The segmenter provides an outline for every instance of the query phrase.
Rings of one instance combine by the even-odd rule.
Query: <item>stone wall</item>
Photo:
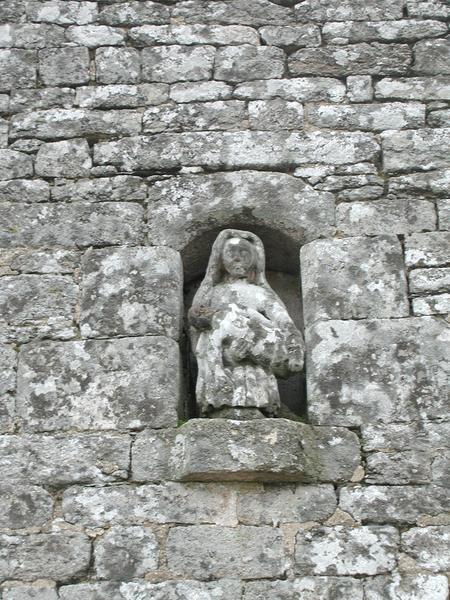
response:
[[[450,567],[450,422],[448,404],[450,281],[450,82],[449,5],[443,0],[211,0],[153,1],[1,0],[0,5],[0,370],[0,596],[2,600],[340,600],[446,600]],[[183,433],[185,389],[181,360],[183,273],[187,284],[202,275],[213,236],[226,226],[240,226],[262,235],[273,271],[297,272],[300,246],[307,361],[308,419],[317,431],[336,427],[336,436],[321,447],[328,474],[303,483],[185,482],[174,472],[170,447]]]

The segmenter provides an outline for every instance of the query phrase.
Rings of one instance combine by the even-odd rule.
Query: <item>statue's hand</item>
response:
[[[190,324],[196,329],[201,330],[205,330],[210,328],[213,316],[215,311],[208,307],[201,305],[197,305],[191,307],[188,312],[188,319]]]

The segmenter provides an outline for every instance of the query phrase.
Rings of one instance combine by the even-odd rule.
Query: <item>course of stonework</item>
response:
[[[449,600],[450,551],[450,6],[446,0],[0,0],[0,600]],[[207,360],[213,342],[204,331],[202,310],[189,312],[204,341],[198,365],[211,371],[204,403],[194,410],[195,371],[189,342],[188,310],[213,287],[197,288],[207,275],[213,242],[225,228],[254,233],[264,244],[268,284],[261,268],[258,309],[265,318],[276,312],[280,363],[267,359],[273,332],[265,329],[263,351],[236,343],[228,348],[228,363],[240,376],[248,405],[220,413],[231,397],[212,377],[215,359]],[[289,410],[280,410],[273,376],[298,374],[305,352],[306,408],[295,408],[296,391],[279,391]],[[225,294],[249,297],[244,287],[232,280]],[[225,315],[218,323],[224,333],[237,322]],[[249,383],[256,372],[259,364],[258,395]],[[290,345],[292,332],[298,332],[296,356]]]

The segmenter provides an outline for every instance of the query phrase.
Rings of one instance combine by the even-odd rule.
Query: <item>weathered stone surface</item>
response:
[[[135,111],[129,110],[92,111],[81,109],[52,109],[30,113],[22,113],[14,117],[11,121],[10,138],[16,138],[31,137],[45,140],[50,139],[60,139],[83,136],[115,135],[119,136],[134,135],[141,131],[141,115]]]
[[[168,100],[169,85],[165,84],[156,84],[145,84],[137,85],[117,84],[94,86],[96,87],[88,86],[77,88],[75,104],[83,108],[102,109],[132,108],[142,106],[157,105]],[[137,117],[136,113],[133,113],[135,118]]]
[[[50,190],[49,185],[46,181],[38,180],[19,180],[1,181],[0,184],[0,201],[35,202],[45,202],[49,200],[50,196]]]
[[[89,65],[89,53],[87,48],[77,47],[66,47],[68,48],[46,49],[39,51],[39,70],[40,76],[44,84],[52,86],[77,85],[84,84],[88,82],[90,78]]]
[[[405,241],[405,257],[406,265],[410,267],[438,267],[450,262],[449,250],[450,246],[450,233],[442,232],[432,232],[434,233],[416,234],[407,237]]]
[[[432,453],[412,450],[414,451],[394,452],[375,452],[366,457],[366,473],[365,482],[372,484],[380,484],[397,485],[430,483],[432,478],[431,473]]]
[[[416,269],[410,272],[410,289],[411,293],[420,294],[426,293],[445,292],[450,291],[450,268],[430,268],[426,269]]]
[[[16,89],[11,91],[11,96],[10,111],[13,113],[23,112],[31,109],[36,110],[45,110],[55,107],[68,108],[72,106],[75,98],[75,90],[63,87],[47,87],[49,88],[21,89]]]
[[[121,592],[121,587],[123,590],[125,586],[130,584],[115,582],[96,582],[92,583],[86,583],[67,585],[61,586],[58,591],[58,600],[124,600],[124,597]],[[131,598],[128,600],[136,600]]]
[[[445,314],[450,313],[450,294],[439,294],[439,295],[415,298],[412,301],[413,315],[422,315]]]
[[[425,105],[417,103],[398,103],[368,104],[355,106],[347,105],[338,106],[334,105],[318,105],[309,107],[307,118],[310,123],[317,127],[324,128],[354,130],[381,131],[388,129],[401,129],[421,127],[425,127]]]
[[[158,567],[158,560],[159,550],[156,538],[150,529],[138,526],[122,527],[113,526],[95,543],[94,560],[94,566],[97,577],[101,579],[126,581],[135,578],[144,576]]]
[[[381,134],[383,154],[383,167],[386,172],[397,172],[411,169],[426,170],[450,166],[450,129],[446,128],[440,129],[428,129],[401,131],[386,131]]]
[[[348,76],[346,80],[347,86],[347,96],[351,102],[370,102],[373,98],[373,88],[372,77],[369,75],[356,75],[354,76]]]
[[[233,82],[238,82],[250,80],[269,79],[282,77],[284,71],[285,55],[281,49],[270,46],[257,47],[250,45],[244,45],[236,47],[229,47],[217,50],[214,66],[214,75],[215,79]]]
[[[65,40],[64,29],[55,25],[47,25],[27,23],[19,24],[15,24],[5,23],[0,26],[0,47],[33,48],[43,48],[47,46],[57,47],[63,45]]]
[[[446,100],[450,99],[450,77],[417,77],[393,79],[389,78],[383,79],[375,85],[375,96],[378,98],[383,98],[411,100]]]
[[[128,84],[139,83],[141,71],[141,59],[139,51],[133,48],[125,48],[106,47],[96,50],[95,60],[96,74],[96,81],[103,84]]]
[[[198,102],[222,100],[226,100],[231,98],[233,87],[224,82],[210,81],[201,81],[197,82],[183,82],[170,85],[170,99],[177,103]]]
[[[15,204],[6,203],[0,204],[0,247],[16,247],[29,246],[33,247],[59,245],[65,247],[82,247],[121,244],[140,244],[143,238],[143,208],[137,204],[104,202],[94,206],[86,201],[70,204],[52,204],[44,203],[32,205],[19,203]]]
[[[303,107],[301,103],[287,101],[280,99],[271,100],[251,101],[248,105],[250,129],[259,130],[266,130],[303,129]]]
[[[443,75],[450,74],[450,40],[446,39],[441,39],[437,40],[420,40],[414,47],[414,72],[427,75]]]
[[[319,48],[307,48],[299,50],[289,57],[288,66],[291,74],[295,76],[312,75],[319,73],[326,76],[365,75],[401,75],[406,73],[411,61],[411,52],[407,44],[392,44],[388,45],[377,43],[360,43],[347,46],[331,46]]]
[[[40,146],[36,159],[35,169],[37,175],[47,177],[66,177],[71,178],[84,177],[89,175],[92,163],[89,147],[86,139],[75,139],[71,140],[47,143]]]
[[[201,580],[210,578],[233,577],[237,576],[243,579],[252,579],[260,577],[276,577],[283,573],[285,566],[285,561],[280,531],[270,527],[261,527],[239,526],[234,528],[222,527],[211,525],[200,525],[189,527],[174,527],[169,532],[167,543],[167,556],[169,570],[176,575],[194,577]]]
[[[15,483],[2,483],[0,486],[0,528],[5,529],[23,529],[31,527],[38,527],[46,524],[52,518],[53,501],[49,493],[42,488],[34,486],[19,485]]]
[[[58,431],[66,429],[135,429],[147,426],[152,427],[175,426],[177,422],[177,407],[179,400],[179,361],[177,344],[171,340],[161,337],[135,337],[112,340],[92,340],[67,343],[42,342],[22,348],[19,359],[17,405],[27,431]]]
[[[445,195],[450,194],[450,169],[443,169],[435,171],[414,173],[391,177],[389,181],[389,191],[398,196],[402,196],[409,197],[414,194],[418,194]],[[437,200],[438,205],[447,201],[445,200]]]
[[[179,254],[171,249],[162,247],[152,248],[135,248],[90,250],[83,259],[81,270],[81,300],[80,315],[81,333],[83,337],[99,337],[123,335],[164,335],[177,339],[180,333],[182,313],[182,286],[183,282],[182,265]]]
[[[166,44],[170,45],[177,44],[185,45],[204,44],[224,45],[247,44],[259,44],[259,37],[256,31],[250,27],[242,26],[228,26],[216,25],[206,26],[202,24],[196,24],[194,25],[175,25],[171,26],[165,25],[160,26],[148,25],[132,28],[129,33],[130,39],[134,42],[136,46],[151,46],[157,44]]]
[[[417,566],[421,568],[435,572],[442,571],[447,571],[450,567],[450,526],[432,527],[413,528],[402,534],[401,538],[402,546],[402,550],[415,559]]]
[[[140,0],[121,3],[111,3],[111,5],[103,5],[99,14],[99,22],[114,26],[119,25],[141,25],[145,23],[152,23],[156,24],[168,22],[170,14],[169,7],[157,2],[146,0]]]
[[[437,200],[438,215],[439,217],[439,229],[444,230],[450,230],[450,199]]]
[[[294,21],[292,13],[288,8],[263,0],[254,0],[250,11],[248,4],[241,0],[221,1],[211,3],[207,0],[186,0],[177,3],[172,12],[173,17],[181,17],[185,22],[192,23],[209,23],[220,22],[226,24],[231,24],[250,25],[255,27],[261,25],[283,25]]]
[[[355,0],[321,0],[317,1],[309,0],[303,0],[295,6],[295,15],[298,20],[336,21],[349,20],[362,21],[366,20],[397,19],[402,17],[401,4],[393,0],[381,0],[368,4],[363,4]]]
[[[11,49],[0,49],[0,91],[7,92],[14,88],[27,88],[34,87],[36,82],[36,73],[37,63],[36,54],[33,50]]]
[[[271,525],[281,523],[316,521],[323,521],[332,515],[336,508],[336,497],[332,485],[311,485],[283,486],[284,487],[266,485],[264,490],[257,490],[240,493],[238,497],[237,513],[239,522],[245,525]]]
[[[304,577],[286,581],[262,581],[248,582],[245,586],[243,600],[262,600],[268,598],[273,600],[316,600],[319,598],[322,600],[332,600],[335,598],[350,598],[353,600],[363,600],[363,589],[362,582],[356,579],[351,578],[323,577]]]
[[[266,44],[271,45],[290,48],[295,47],[312,47],[319,46],[321,41],[320,30],[317,25],[310,24],[301,25],[271,26],[262,27],[259,31],[262,39]]]
[[[302,289],[305,319],[308,325],[318,320],[335,319],[389,318],[409,315],[408,293],[401,245],[395,237],[384,236],[372,238],[356,238],[329,240],[317,240],[302,247],[301,252]]]
[[[295,550],[295,573],[300,574],[323,575],[374,575],[390,571],[396,565],[396,554],[399,538],[398,532],[395,528],[387,526],[369,526],[354,528],[339,526],[333,528],[327,527],[319,527],[306,531],[301,531],[297,534]]]
[[[33,167],[31,158],[26,154],[12,150],[6,149],[0,149],[0,180],[7,180],[30,176],[33,174]]]
[[[2,17],[5,21],[20,21],[24,16],[26,12],[26,6],[24,0],[3,0],[0,2],[0,6]]]
[[[404,574],[406,575],[395,574],[392,576],[380,576],[368,579],[364,583],[365,600],[379,600],[382,598],[385,600],[420,600],[427,598],[434,600],[446,600],[448,589],[448,581],[446,577],[442,575],[433,575],[421,573],[416,575],[412,574]]]
[[[65,0],[49,0],[45,1],[39,0],[33,0],[27,3],[27,16],[32,21],[54,23],[62,25],[69,25],[73,24],[82,25],[94,22],[97,17],[97,2]]]
[[[388,450],[405,451],[409,450],[424,451],[435,449],[450,448],[450,423],[444,422],[435,422],[419,421],[414,423],[372,424],[363,425],[361,430],[364,451],[369,452],[382,449]]]
[[[445,34],[447,30],[445,24],[439,21],[432,20],[428,21],[408,19],[409,20],[403,20],[356,22],[352,21],[337,22],[325,23],[322,33],[324,41],[328,44],[351,44],[361,42],[383,41],[390,42],[415,40],[423,38],[439,36]]]
[[[410,524],[416,523],[419,518],[426,516],[434,516],[447,511],[449,496],[448,490],[435,486],[410,485],[406,486],[391,485],[385,486],[372,485],[367,487],[357,486],[341,489],[339,507],[350,514],[358,521],[377,523]]]
[[[125,32],[117,28],[113,28],[103,25],[85,25],[81,26],[71,26],[66,31],[66,39],[80,46],[86,46],[89,48],[95,48],[101,46],[113,46],[125,44]]]
[[[345,86],[337,79],[326,77],[301,77],[290,79],[273,79],[252,81],[238,84],[233,94],[238,98],[243,99],[272,99],[276,97],[286,100],[302,102],[311,101],[321,101],[339,102],[343,100],[345,96]]]
[[[78,483],[110,482],[126,478],[129,464],[130,442],[129,436],[113,435],[104,433],[100,435],[86,435],[82,436],[10,435],[0,436],[0,466],[4,479],[30,484],[41,484],[55,486]]]
[[[169,480],[173,478],[173,472],[172,453],[174,446],[174,442],[177,431],[176,429],[172,429],[152,430],[148,429],[137,435],[132,450],[132,479],[135,481],[158,481]]]
[[[185,103],[176,106],[164,105],[153,107],[146,110],[143,117],[143,133],[148,133],[168,131],[223,130],[235,130],[240,128],[246,120],[247,114],[245,103],[237,100],[228,101],[203,102],[195,103]]]
[[[408,15],[412,17],[427,18],[450,16],[450,8],[441,0],[407,0],[406,4],[407,6]]]
[[[145,48],[142,52],[142,76],[145,81],[157,82],[174,83],[178,81],[195,81],[208,79],[211,77],[216,49],[212,46],[195,47],[178,45]]]
[[[440,418],[446,410],[448,356],[450,328],[435,318],[418,318],[359,321],[331,321],[319,323],[307,332],[307,345],[310,349],[309,362],[307,366],[309,416],[312,423],[332,425],[358,425],[371,422],[407,421],[430,418]]]
[[[358,441],[354,434],[344,429],[314,427],[285,419],[257,419],[249,421],[236,421],[220,419],[196,419],[188,422],[178,429],[171,455],[175,478],[189,481],[326,481],[349,480],[360,461]]]
[[[73,324],[75,305],[77,301],[78,288],[71,277],[56,275],[36,275],[16,275],[3,277],[0,292],[0,340],[4,342],[18,341],[24,343],[35,337],[54,337],[62,339],[68,339],[76,336]]]
[[[450,487],[450,451],[444,451],[438,453],[434,460],[432,464],[432,477],[433,481],[436,485],[443,486],[447,491]]]
[[[13,416],[15,411],[14,400],[12,394],[15,390],[16,382],[17,355],[15,351],[12,347],[5,345],[1,345],[0,348],[0,433],[7,433],[12,431],[14,426]]]
[[[18,536],[0,535],[0,568],[3,578],[14,579],[33,580],[39,578],[52,578],[63,581],[79,575],[89,567],[91,549],[89,539],[85,534],[64,532],[65,533],[44,533],[27,536]]]
[[[65,519],[70,523],[92,527],[107,527],[111,525],[133,525],[151,522],[161,524],[171,523],[186,524],[212,524],[233,526],[237,525],[236,508],[236,491],[232,486],[213,483],[182,483],[168,482],[160,485],[124,486],[94,487],[73,487],[65,492],[63,498],[63,510]]]
[[[443,110],[438,110],[434,111],[428,116],[427,123],[430,127],[450,127],[450,109],[445,109]]]
[[[365,201],[357,201],[349,203],[340,203],[336,208],[336,224],[339,232],[352,236],[365,235],[410,234],[416,232],[434,230],[436,226],[436,217],[434,204],[430,200],[394,198],[389,197],[369,202]]]
[[[56,585],[51,582],[38,582],[28,585],[21,585],[17,583],[13,584],[10,588],[8,584],[2,588],[2,596],[3,600],[58,600],[58,593],[56,589]]]
[[[75,181],[67,180],[57,180],[51,190],[51,196],[53,201],[62,202],[73,202],[77,201],[86,202],[111,202],[115,201],[120,202],[145,200],[147,196],[147,186],[145,182],[142,178],[133,176],[120,175],[115,177],[105,177],[94,179],[80,179]],[[1,196],[1,185],[0,187],[0,198]]]

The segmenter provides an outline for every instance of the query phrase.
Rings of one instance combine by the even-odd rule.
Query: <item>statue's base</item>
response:
[[[188,481],[257,481],[261,482],[300,481],[308,482],[319,481],[349,481],[360,462],[360,445],[356,434],[343,428],[335,427],[319,427],[280,418],[248,420],[214,419],[192,419],[178,429],[172,453],[172,465],[177,480]]]

